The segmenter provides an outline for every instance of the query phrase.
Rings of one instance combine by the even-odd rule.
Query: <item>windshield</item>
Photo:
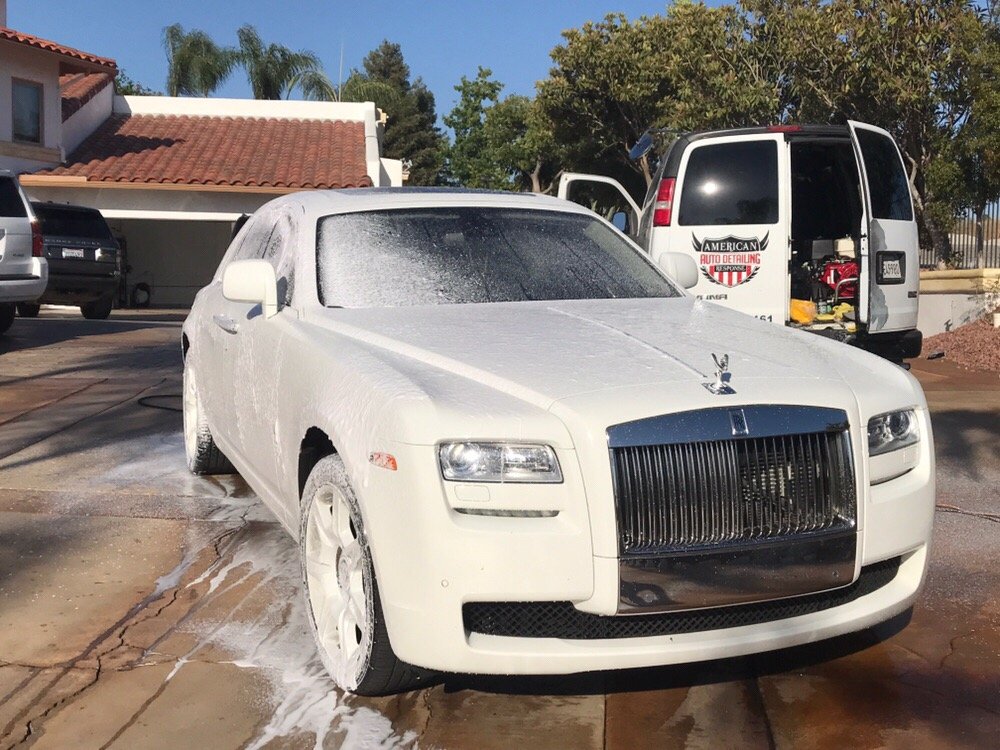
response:
[[[73,209],[66,209],[55,206],[33,203],[33,209],[41,224],[42,234],[48,236],[87,238],[104,241],[111,241],[112,237],[108,225],[99,212]]]
[[[354,307],[381,307],[546,300],[670,297],[680,294],[621,234],[594,218],[568,212],[489,207],[435,207],[364,212],[323,217],[318,226],[317,259],[320,300],[327,306]]]

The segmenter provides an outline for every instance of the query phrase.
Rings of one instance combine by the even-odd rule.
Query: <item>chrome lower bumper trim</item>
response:
[[[777,540],[750,546],[697,550],[643,557],[628,557],[620,559],[619,574],[620,584],[619,615],[698,609],[765,601],[809,594],[847,586],[853,583],[858,535],[853,531]]]

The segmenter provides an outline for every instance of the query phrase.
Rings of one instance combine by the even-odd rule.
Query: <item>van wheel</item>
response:
[[[113,297],[108,296],[80,306],[81,312],[84,318],[91,320],[102,320],[106,319],[110,316],[113,306]]]
[[[184,367],[182,408],[183,416],[183,431],[186,459],[189,470],[195,475],[226,474],[236,473],[232,464],[215,443],[201,407],[192,364],[187,360]]]
[[[434,673],[402,662],[393,653],[385,624],[369,545],[356,499],[340,456],[332,455],[319,461],[309,475],[303,495],[299,537],[301,566],[309,623],[318,647],[321,659],[331,676],[342,689],[359,695],[374,696],[403,692],[429,683]]]
[[[16,307],[18,316],[24,318],[34,318],[38,317],[40,310],[40,304],[30,303],[18,303]]]
[[[16,308],[14,304],[4,303],[6,304],[0,304],[0,334],[2,334],[8,330],[14,321]]]

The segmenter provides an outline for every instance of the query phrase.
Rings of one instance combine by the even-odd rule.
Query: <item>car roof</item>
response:
[[[414,187],[390,188],[374,187],[298,192],[275,202],[288,200],[300,203],[308,210],[319,214],[342,213],[397,208],[420,208],[470,206],[518,208],[554,210],[572,213],[591,214],[586,208],[565,200],[539,194],[440,187]]]
[[[66,204],[49,201],[30,201],[33,208],[39,209],[52,210],[52,209],[76,212],[96,213],[100,214],[99,210],[89,207],[71,204]]]

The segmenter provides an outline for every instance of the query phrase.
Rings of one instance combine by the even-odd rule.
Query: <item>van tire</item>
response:
[[[16,308],[14,304],[10,303],[0,304],[0,334],[5,333],[11,326],[15,317]]]
[[[17,313],[19,317],[26,318],[37,318],[40,311],[40,304],[34,303],[17,303]]]
[[[102,320],[106,319],[110,316],[113,306],[113,297],[109,296],[81,305],[80,309],[84,318],[90,320]]]

